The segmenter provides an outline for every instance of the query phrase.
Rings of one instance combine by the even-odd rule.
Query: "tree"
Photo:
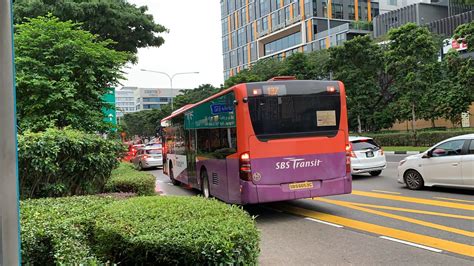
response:
[[[225,89],[241,83],[255,82],[262,81],[262,78],[256,74],[251,70],[247,69],[241,70],[238,74],[231,77],[226,80],[224,85]]]
[[[400,96],[402,100],[408,103],[411,110],[412,130],[416,135],[416,127],[415,123],[417,116],[420,112],[419,101],[423,96],[429,86],[426,82],[427,78],[428,69],[430,65],[436,62],[438,49],[435,42],[434,38],[427,28],[418,26],[412,22],[398,28],[391,29],[388,34],[390,42],[385,56],[387,61],[387,71],[394,77],[396,88],[400,89]]]
[[[347,99],[349,119],[354,121],[356,117],[357,129],[359,133],[362,131],[362,120],[367,124],[371,124],[374,119],[375,110],[380,106],[378,104],[383,96],[380,92],[379,83],[379,76],[383,69],[383,54],[381,48],[371,40],[370,36],[361,36],[345,42],[343,46],[333,47],[329,49],[329,54],[328,69],[333,72],[333,79],[340,80],[345,84]]]
[[[307,70],[306,77],[307,79],[316,80],[322,80],[330,78],[330,72],[327,67],[330,57],[328,48],[323,50],[314,51],[307,54],[306,69]]]
[[[103,131],[106,127],[103,122],[104,116],[101,109],[108,106],[102,102],[102,98],[109,88],[117,84],[119,79],[123,79],[121,69],[130,58],[129,54],[112,50],[107,47],[114,42],[107,40],[98,42],[97,37],[86,31],[80,30],[78,24],[70,22],[61,22],[57,17],[49,16],[30,19],[25,23],[16,26],[15,39],[17,82],[17,108],[20,128],[38,131],[53,126],[61,128],[68,126],[90,132]]]
[[[455,31],[455,33],[453,37],[456,39],[465,39],[469,51],[474,51],[474,20],[469,23],[463,24],[457,27]]]
[[[147,13],[147,6],[138,7],[129,3],[125,0],[16,0],[14,3],[14,20],[15,24],[27,22],[29,18],[34,18],[38,16],[44,16],[51,13],[63,21],[71,20],[80,23],[84,29],[100,36],[100,40],[112,39],[116,43],[109,43],[113,48],[119,51],[125,51],[137,54],[137,48],[153,46],[158,47],[164,43],[164,39],[156,34],[162,33],[168,30],[164,27],[154,22],[153,16]]]
[[[207,98],[220,91],[224,89],[222,88],[217,88],[209,84],[204,84],[202,85],[201,85],[197,88],[190,90],[180,90],[181,94],[176,97],[174,101],[174,105],[175,109],[178,109],[188,104],[196,103]]]
[[[442,61],[444,71],[443,78],[438,85],[438,88],[441,93],[441,97],[439,97],[439,104],[443,117],[449,120],[454,124],[459,124],[461,120],[461,113],[469,111],[469,106],[474,100],[474,61],[470,58],[461,58],[457,52],[453,51],[448,53],[443,62]]]
[[[125,128],[128,135],[132,136],[136,135],[141,136],[155,136],[157,128],[160,126],[160,120],[165,117],[171,114],[171,109],[169,105],[160,107],[162,109],[145,110],[138,112],[125,114],[124,117]],[[217,88],[209,84],[203,84],[197,88],[190,90],[180,90],[181,94],[174,99],[174,108],[178,109],[188,104],[196,103],[207,98],[220,91],[224,88]]]
[[[169,108],[164,107],[162,109],[144,110],[138,112],[130,113],[125,114],[123,120],[125,124],[125,131],[129,137],[136,136],[134,135],[141,136],[152,137],[156,136],[158,127],[160,126],[160,120],[167,116],[171,113]]]

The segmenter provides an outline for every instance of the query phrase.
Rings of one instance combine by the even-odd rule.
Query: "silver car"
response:
[[[162,149],[157,147],[149,146],[151,147],[145,147],[141,149],[139,149],[136,155],[132,160],[132,162],[135,166],[137,169],[141,170],[146,168],[157,167],[162,167],[163,165]]]
[[[352,147],[351,158],[351,173],[355,175],[355,174],[368,173],[373,176],[379,176],[386,167],[386,159],[383,150],[372,138],[366,137],[354,137],[350,136],[349,139]]]

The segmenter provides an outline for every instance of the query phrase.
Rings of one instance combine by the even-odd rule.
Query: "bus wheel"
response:
[[[168,165],[170,165],[169,168],[169,177],[173,185],[177,186],[180,185],[180,182],[174,178],[173,168],[171,163]]]
[[[201,173],[201,191],[204,197],[205,198],[209,198],[210,196],[209,184],[207,171],[206,170],[202,170]]]

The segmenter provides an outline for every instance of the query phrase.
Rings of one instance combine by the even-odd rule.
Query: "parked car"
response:
[[[161,148],[151,147],[145,147],[140,149],[139,149],[136,155],[132,160],[132,162],[135,166],[137,169],[141,170],[146,168],[157,167],[162,167],[163,165],[162,149]]]
[[[368,173],[373,176],[379,176],[386,167],[386,159],[383,150],[372,138],[366,137],[356,137],[350,136],[349,140],[351,144],[351,173],[354,174]]]
[[[135,157],[136,153],[137,155],[138,150],[146,146],[143,144],[136,144],[134,145],[129,145],[128,156],[131,158]]]
[[[456,187],[474,189],[474,134],[468,134],[450,138],[440,142],[421,154],[409,156],[400,161],[398,168],[398,182],[406,185],[409,189],[416,190],[421,189],[425,186],[437,186]]]

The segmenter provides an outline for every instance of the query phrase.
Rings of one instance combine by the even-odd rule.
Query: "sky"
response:
[[[125,70],[127,80],[120,81],[123,86],[154,88],[170,88],[170,81],[165,75],[140,71],[140,69],[146,69],[164,72],[171,74],[183,72],[199,72],[199,74],[177,75],[173,80],[173,88],[195,88],[202,84],[210,84],[218,87],[224,82],[223,77],[222,47],[220,13],[220,4],[218,0],[129,0],[129,2],[138,6],[148,5],[148,13],[153,15],[155,22],[164,26],[169,29],[169,33],[160,34],[166,40],[163,45],[157,48],[143,48],[138,50],[138,64],[130,65]]]

